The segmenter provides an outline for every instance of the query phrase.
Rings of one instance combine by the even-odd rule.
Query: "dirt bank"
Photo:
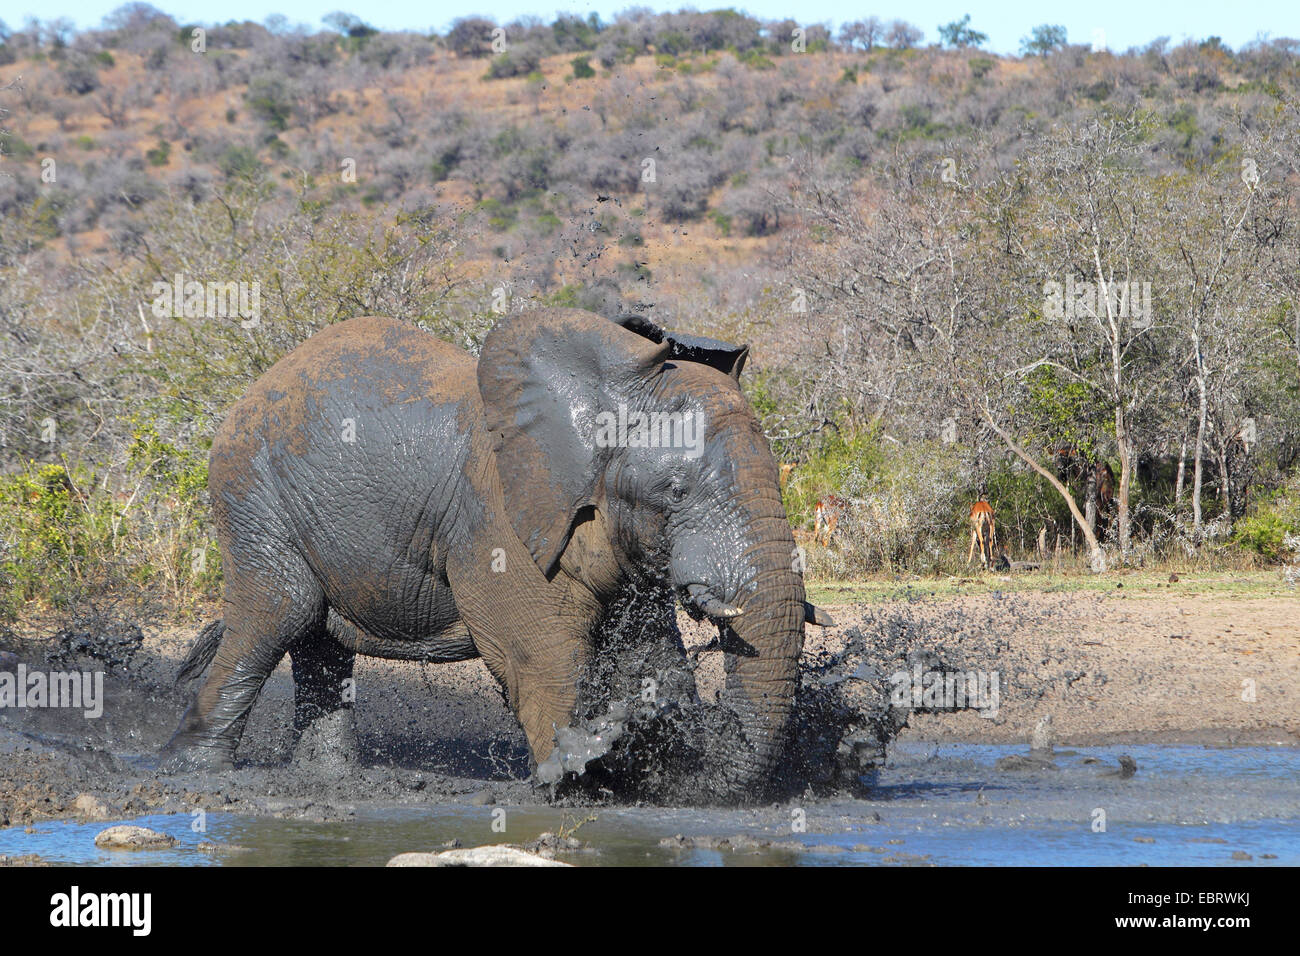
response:
[[[29,668],[106,670],[103,715],[94,719],[69,709],[0,709],[0,826],[64,817],[115,819],[151,812],[190,812],[204,808],[313,819],[343,819],[358,806],[461,803],[504,805],[538,800],[526,781],[527,753],[523,736],[481,662],[428,666],[358,659],[356,717],[366,765],[340,778],[286,765],[291,749],[292,688],[287,663],[277,669],[254,709],[239,755],[246,768],[223,777],[156,777],[150,757],[171,733],[186,701],[169,687],[171,675],[199,626],[188,622],[96,644],[94,635],[72,645],[67,664],[47,661],[55,643],[48,629],[33,628],[5,641],[2,671],[24,661]],[[1051,714],[1057,742],[1076,746],[1111,742],[1296,743],[1300,740],[1300,631],[1296,597],[1173,593],[1168,595],[1131,597],[1086,593],[987,595],[830,607],[838,626],[824,630],[809,628],[808,661],[841,649],[855,636],[898,642],[960,668],[998,672],[1001,690],[995,717],[970,712],[913,714],[902,739],[994,743],[1024,741],[1040,718]],[[706,699],[721,685],[721,655],[704,652],[696,675]],[[713,632],[682,619],[688,647],[702,647]],[[1242,699],[1252,685],[1254,700]]]
[[[985,666],[1000,669],[1007,686],[997,718],[984,719],[971,712],[914,715],[906,735],[942,742],[1003,743],[1024,741],[1041,717],[1051,714],[1058,742],[1083,745],[1111,742],[1238,744],[1300,744],[1300,596],[1219,597],[1212,593],[1174,594],[1168,596],[1027,593],[916,601],[909,609],[917,618],[941,623],[956,610],[988,620],[1005,644]],[[860,624],[874,612],[860,606],[832,606],[838,627],[820,633],[810,629],[810,646],[837,645],[847,629]],[[1253,701],[1242,697],[1253,681]]]

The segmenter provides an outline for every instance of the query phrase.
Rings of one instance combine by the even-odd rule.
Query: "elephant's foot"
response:
[[[161,774],[204,773],[218,773],[235,769],[233,748],[223,745],[215,745],[178,734],[161,750],[157,770]]]
[[[295,746],[291,762],[295,768],[322,773],[337,773],[359,764],[360,754],[351,708],[344,708],[316,717],[302,730]]]

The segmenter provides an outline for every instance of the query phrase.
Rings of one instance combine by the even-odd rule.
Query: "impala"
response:
[[[978,542],[982,564],[987,567],[993,557],[995,526],[994,511],[987,501],[981,500],[972,505],[969,518],[972,527],[971,546],[968,555],[968,565],[972,560]],[[987,542],[987,557],[984,551]]]
[[[847,511],[847,502],[841,496],[829,495],[815,503],[813,541],[821,540],[823,544],[828,546],[838,524],[839,519]]]

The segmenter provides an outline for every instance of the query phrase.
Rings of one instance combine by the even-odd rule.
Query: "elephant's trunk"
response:
[[[799,661],[803,646],[805,613],[803,578],[796,570],[796,549],[779,496],[768,503],[764,495],[763,513],[754,518],[751,528],[756,544],[749,557],[757,572],[750,589],[740,599],[742,613],[724,626],[732,633],[724,633],[726,685],[723,699],[739,718],[747,745],[727,755],[731,798],[746,800],[762,799],[770,782],[775,763],[788,738],[799,678]]]

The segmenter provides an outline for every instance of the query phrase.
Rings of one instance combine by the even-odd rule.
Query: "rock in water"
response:
[[[388,861],[387,866],[394,867],[566,867],[571,864],[549,859],[514,847],[502,845],[488,845],[473,848],[455,849],[437,853],[413,852],[399,854]]]
[[[1119,770],[1106,772],[1101,776],[1108,777],[1117,777],[1121,779],[1128,779],[1134,776],[1137,771],[1137,764],[1135,759],[1129,755],[1126,754],[1119,757],[1119,762],[1120,766]]]
[[[220,844],[208,841],[202,841],[194,848],[199,852],[213,854],[234,854],[252,852],[249,848],[231,844]]]
[[[1032,753],[1028,755],[1010,755],[998,759],[995,764],[996,769],[1003,772],[1030,772],[1042,770],[1054,770],[1058,769],[1049,755],[1040,753]]]
[[[119,825],[102,831],[95,837],[95,846],[105,849],[162,849],[174,847],[177,841],[171,836],[143,827],[128,825]]]

